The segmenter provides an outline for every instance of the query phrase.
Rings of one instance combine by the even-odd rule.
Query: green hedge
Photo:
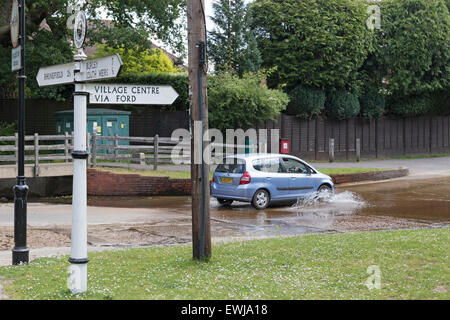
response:
[[[318,116],[323,110],[325,105],[326,97],[325,92],[319,89],[305,87],[303,86],[298,86],[289,92],[290,102],[287,108],[287,114],[294,115],[301,118],[311,118],[314,116]]]
[[[425,95],[412,95],[405,97],[390,97],[388,100],[388,107],[391,114],[398,116],[408,117],[421,116],[432,113],[433,107],[433,100],[429,96]]]
[[[325,104],[327,115],[331,118],[340,120],[349,119],[355,117],[359,114],[360,110],[360,104],[357,97],[353,94],[343,91],[332,91],[327,94],[326,104]]]
[[[384,115],[385,109],[385,100],[384,96],[378,93],[370,91],[362,95],[359,99],[361,112],[361,116],[367,119],[375,119],[379,118]]]
[[[272,90],[261,84],[262,80],[261,75],[247,74],[242,78],[232,74],[224,73],[208,79],[208,87],[209,117],[210,127],[222,130],[236,128],[246,129],[267,120],[274,120],[286,107],[289,101],[289,96],[280,90]]]

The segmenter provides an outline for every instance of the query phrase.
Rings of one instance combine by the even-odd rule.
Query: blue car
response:
[[[305,162],[294,156],[278,154],[241,154],[224,158],[223,164],[218,165],[214,173],[211,188],[211,196],[216,198],[221,205],[229,205],[234,201],[251,202],[256,209],[265,209],[270,203],[277,202],[291,202],[309,195],[315,192],[319,194],[326,192],[330,194],[334,194],[334,185],[330,177],[321,173]]]

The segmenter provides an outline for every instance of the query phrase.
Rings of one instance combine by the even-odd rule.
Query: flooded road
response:
[[[429,179],[410,177],[381,182],[337,187],[336,194],[327,201],[319,202],[308,199],[292,206],[274,206],[264,210],[256,210],[248,203],[235,202],[229,207],[222,207],[215,199],[211,199],[211,234],[214,242],[278,236],[286,236],[328,232],[346,232],[401,229],[408,228],[450,227],[450,176]],[[88,202],[88,243],[90,248],[108,248],[165,245],[188,243],[192,240],[191,198],[187,197],[89,197]],[[28,242],[31,248],[70,247],[72,209],[71,197],[51,199],[43,203],[41,198],[38,203],[30,201],[28,208]],[[7,256],[13,246],[13,204],[0,204],[0,252]],[[8,256],[3,260],[10,261]]]
[[[442,225],[450,224],[450,176],[440,178],[426,179],[407,178],[390,181],[366,184],[337,187],[335,195],[327,201],[319,202],[308,199],[292,206],[273,206],[265,210],[255,210],[249,203],[235,202],[229,207],[222,206],[212,197],[211,202],[210,218],[219,224],[215,230],[217,236],[228,234],[264,235],[271,236],[275,234],[290,235],[321,231],[350,231],[390,229]],[[89,205],[94,206],[154,208],[183,215],[190,215],[191,206],[190,197],[140,197],[136,198],[104,197],[90,197]]]

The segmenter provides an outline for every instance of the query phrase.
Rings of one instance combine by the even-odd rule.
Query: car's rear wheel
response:
[[[258,189],[260,190],[257,190],[253,197],[252,201],[252,205],[253,205],[255,209],[261,210],[267,208],[268,204],[269,206],[270,198],[269,194],[266,190],[262,189]]]
[[[218,198],[217,200],[219,203],[220,204],[226,206],[230,206],[233,202],[233,200],[226,199],[222,199]]]

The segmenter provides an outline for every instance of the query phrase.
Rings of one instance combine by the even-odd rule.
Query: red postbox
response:
[[[289,140],[285,139],[280,139],[280,153],[283,154],[289,154],[290,148],[290,144]]]

